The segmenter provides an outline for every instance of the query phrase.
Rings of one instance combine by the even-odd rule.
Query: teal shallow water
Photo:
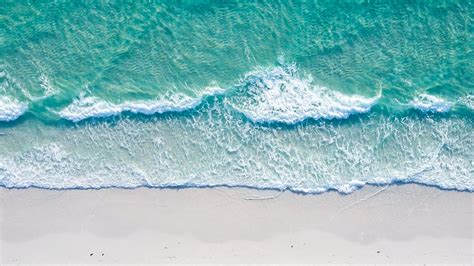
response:
[[[71,188],[75,187],[198,186],[226,185],[284,189],[312,192],[334,189],[349,191],[365,183],[417,182],[451,189],[474,190],[473,123],[474,119],[473,26],[474,3],[470,1],[436,1],[379,3],[318,1],[200,2],[193,1],[170,4],[111,4],[3,3],[0,7],[0,176],[0,184],[9,187]]]

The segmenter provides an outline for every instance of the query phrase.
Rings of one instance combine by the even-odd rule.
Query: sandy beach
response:
[[[472,263],[473,253],[473,193],[445,191],[434,188],[416,185],[396,185],[388,187],[366,187],[349,195],[343,195],[333,192],[316,195],[302,195],[285,192],[230,188],[196,189],[132,189],[74,190],[60,191],[36,189],[0,189],[0,251],[1,263],[236,263]]]

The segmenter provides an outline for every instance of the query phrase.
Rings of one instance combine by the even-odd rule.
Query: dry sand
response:
[[[59,191],[35,189],[14,190],[0,189],[0,251],[1,263],[172,263],[350,263],[460,263],[471,264],[473,259],[473,193],[449,191],[415,185],[397,185],[388,187],[368,187],[347,196],[332,192],[316,195],[300,195],[289,192],[261,191],[246,189],[231,189],[227,188],[174,190],[170,189],[133,189],[75,190]]]

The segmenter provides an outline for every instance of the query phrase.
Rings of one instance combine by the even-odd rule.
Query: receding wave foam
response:
[[[27,105],[16,100],[5,96],[0,96],[0,121],[11,121],[15,120],[19,117],[24,114],[24,113],[27,109]]]
[[[300,122],[308,118],[319,119],[343,119],[353,114],[370,112],[371,107],[378,102],[380,94],[372,98],[368,98],[357,95],[347,95],[321,86],[313,85],[311,78],[303,78],[299,75],[295,65],[284,65],[268,69],[255,71],[247,74],[239,87],[241,94],[229,101],[233,108],[239,111],[255,122],[281,122],[290,124]]]
[[[58,129],[36,121],[20,124],[14,134],[0,136],[0,186],[13,188],[34,187],[61,189],[70,188],[145,187],[175,187],[242,186],[317,193],[333,189],[348,193],[366,184],[417,183],[465,191],[474,191],[472,154],[473,146],[472,140],[473,124],[467,118],[425,117],[387,117],[377,112],[346,123],[333,123],[326,121],[316,124],[301,125],[291,130],[279,130],[273,127],[261,127],[227,114],[233,111],[225,109],[221,112],[207,109],[192,114],[192,119],[152,119],[146,123],[130,119],[119,119],[117,123],[89,124]]]
[[[220,94],[224,95],[224,102],[233,109],[241,113],[254,122],[277,122],[293,124],[309,118],[318,119],[344,119],[352,114],[368,112],[380,97],[380,94],[374,97],[368,98],[356,95],[348,95],[320,86],[313,85],[311,78],[303,78],[299,76],[295,65],[282,65],[270,69],[260,70],[248,73],[238,85],[228,90],[223,90],[219,88],[210,88],[198,97],[193,98],[182,94],[177,94],[169,99],[149,101],[135,101],[116,104],[105,101],[96,97],[82,97],[76,100],[64,109],[58,112],[61,117],[75,122],[92,117],[104,117],[116,115],[122,112],[142,113],[148,115],[167,112],[179,112],[194,108],[201,103],[204,97]]]
[[[116,115],[122,112],[127,112],[140,113],[148,115],[167,112],[179,112],[194,108],[201,103],[203,97],[204,97],[222,92],[222,89],[215,87],[206,90],[201,97],[194,98],[181,94],[175,94],[169,99],[149,101],[134,101],[117,104],[107,102],[96,97],[82,97],[76,100],[70,105],[57,113],[63,118],[76,122],[93,117],[106,117]]]
[[[447,112],[452,108],[453,104],[453,103],[429,94],[420,94],[414,99],[410,102],[410,105],[416,109],[420,110],[424,112]]]

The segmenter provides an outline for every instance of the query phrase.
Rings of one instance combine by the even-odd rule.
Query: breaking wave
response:
[[[206,89],[200,96],[195,98],[182,94],[176,94],[168,99],[145,101],[129,101],[117,104],[111,103],[95,97],[81,97],[57,113],[63,118],[76,122],[93,117],[105,117],[117,115],[123,112],[141,113],[146,115],[169,112],[180,112],[192,109],[201,104],[204,98],[222,94],[226,105],[243,114],[249,119],[255,122],[276,122],[292,124],[308,119],[343,119],[348,117],[352,114],[365,113],[370,111],[371,107],[376,104],[381,95],[369,98],[357,95],[347,95],[321,86],[313,85],[311,78],[303,78],[299,75],[295,65],[283,65],[267,69],[257,70],[246,75],[239,84],[227,90],[216,87]]]
[[[429,94],[420,94],[414,99],[410,102],[410,105],[416,109],[417,109],[424,112],[438,112],[440,113],[447,112],[451,109],[454,104],[453,103]]]
[[[368,98],[357,95],[347,95],[336,91],[332,91],[326,87],[314,85],[311,78],[304,79],[299,75],[295,65],[279,66],[271,69],[259,70],[247,74],[239,87],[240,95],[230,98],[230,105],[250,119],[255,122],[279,122],[291,124],[299,122],[309,118],[316,119],[344,119],[353,114],[366,113],[375,105],[380,97],[380,93],[374,97]]]
[[[11,121],[15,120],[19,117],[25,113],[28,108],[26,104],[10,98],[5,96],[0,96],[0,121]]]
[[[71,104],[62,110],[58,112],[61,117],[71,121],[76,122],[93,117],[105,117],[117,115],[123,112],[139,113],[149,115],[157,113],[174,112],[182,112],[193,108],[200,104],[203,98],[210,95],[214,95],[223,91],[219,88],[209,88],[201,97],[195,98],[190,97],[183,94],[175,94],[169,99],[149,101],[144,101],[126,102],[118,104],[110,103],[95,97],[82,97],[76,100]]]

